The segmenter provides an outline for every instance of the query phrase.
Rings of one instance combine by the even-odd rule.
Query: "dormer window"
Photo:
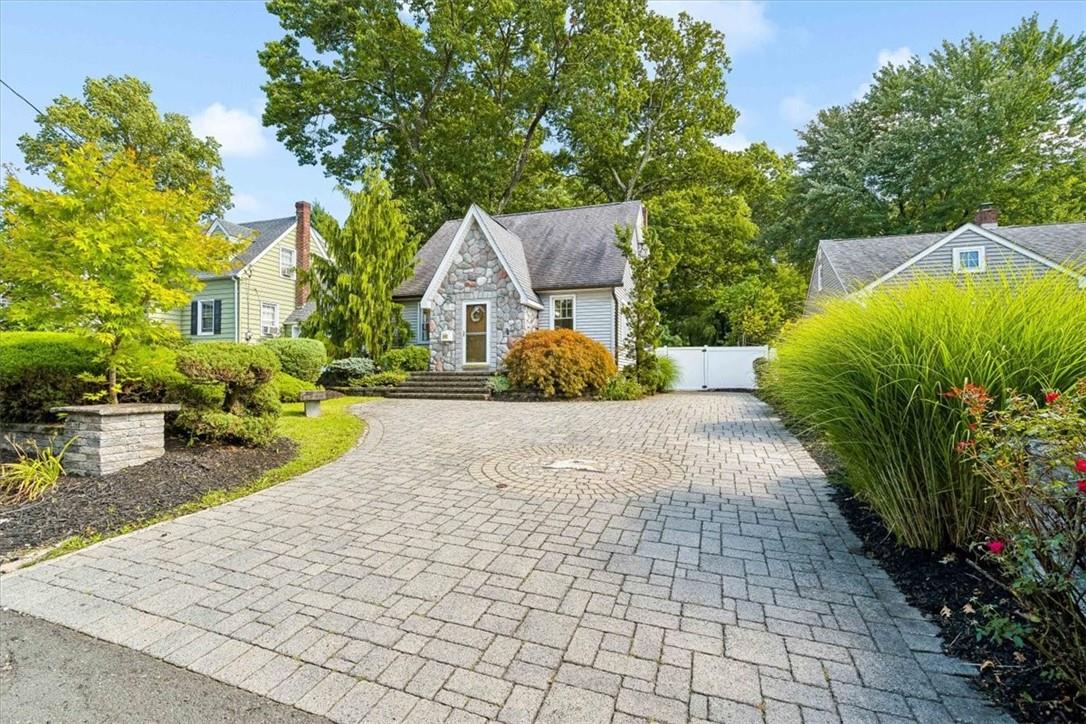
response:
[[[280,269],[281,276],[288,279],[295,279],[295,250],[290,248],[281,248],[279,253]]]
[[[985,253],[985,248],[982,246],[972,246],[970,247],[961,247],[953,249],[953,268],[955,273],[975,273],[984,271],[986,266]]]

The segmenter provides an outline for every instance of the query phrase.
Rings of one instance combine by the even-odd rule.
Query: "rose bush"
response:
[[[996,410],[986,389],[970,384],[947,393],[960,401],[967,445],[960,446],[963,458],[989,483],[995,514],[988,531],[988,541],[979,545],[983,555],[996,564],[1029,625],[1027,636],[1041,654],[1086,696],[1086,477],[1086,378],[1067,392],[1048,391],[1040,404],[1032,396],[1008,393],[1005,404]]]

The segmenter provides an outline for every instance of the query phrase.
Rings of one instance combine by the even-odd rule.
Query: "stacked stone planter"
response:
[[[164,454],[164,413],[178,411],[180,406],[171,404],[132,404],[53,407],[52,412],[66,416],[63,425],[4,425],[2,429],[5,446],[12,447],[12,443],[23,446],[32,441],[40,448],[50,447],[58,452],[70,441],[62,461],[66,473],[73,475],[104,475],[158,458]]]

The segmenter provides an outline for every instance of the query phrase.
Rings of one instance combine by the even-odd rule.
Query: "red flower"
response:
[[[1053,390],[1046,393],[1044,397],[1046,404],[1050,404],[1056,401],[1060,396],[1060,392]]]
[[[992,554],[997,556],[1001,554],[1005,547],[1005,543],[999,539],[989,540],[986,546],[988,551]]]
[[[1077,482],[1077,486],[1078,492],[1082,493],[1086,493],[1086,479],[1082,479]]]
[[[962,440],[957,443],[956,447],[957,453],[962,453],[968,449],[976,445],[974,440]]]
[[[1077,471],[1086,473],[1086,459],[1080,458],[1076,460],[1075,466]]]

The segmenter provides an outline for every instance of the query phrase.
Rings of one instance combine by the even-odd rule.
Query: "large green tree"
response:
[[[320,164],[335,178],[348,183],[369,166],[381,166],[420,230],[427,231],[476,202],[493,212],[642,197],[665,186],[685,160],[707,147],[713,137],[730,131],[735,113],[723,98],[727,60],[721,34],[684,16],[677,23],[648,9],[645,0],[538,0],[534,2],[450,0],[362,0],[356,3],[273,0],[267,4],[287,33],[282,39],[268,43],[258,56],[269,76],[264,120],[303,163]]]
[[[824,109],[800,134],[801,144],[797,155],[804,169],[787,204],[789,213],[777,235],[795,239],[794,256],[808,262],[820,238],[946,230],[970,220],[980,203],[993,202],[1001,209],[1001,221],[1012,225],[1086,218],[1086,35],[1067,36],[1054,25],[1043,29],[1034,15],[993,42],[971,35],[958,43],[946,42],[927,59],[881,68],[865,97],[847,106]]]
[[[352,207],[342,227],[322,209],[314,209],[313,221],[327,245],[330,260],[313,257],[311,270],[303,275],[310,284],[315,310],[302,326],[306,334],[326,341],[336,356],[344,357],[365,354],[375,359],[392,346],[402,321],[401,307],[392,301],[392,291],[411,274],[417,237],[411,233],[408,219],[402,203],[393,197],[391,186],[377,171],[367,172],[358,191],[343,189]]]
[[[136,162],[151,167],[157,189],[187,190],[198,189],[207,197],[200,211],[206,217],[220,216],[230,207],[231,189],[223,175],[218,142],[211,138],[198,138],[193,134],[187,116],[177,113],[160,114],[151,97],[151,88],[147,83],[130,76],[89,78],[84,83],[82,99],[60,96],[35,119],[40,127],[35,135],[25,134],[17,141],[28,168],[35,172],[48,172],[64,160],[72,149],[86,143],[93,143],[107,155],[125,151],[132,154]]]
[[[105,150],[90,143],[58,152],[46,171],[53,188],[33,188],[9,172],[0,191],[0,207],[3,213],[0,237],[4,323],[13,327],[71,330],[89,333],[105,346],[109,401],[116,402],[116,370],[124,349],[140,343],[178,339],[179,330],[162,322],[159,313],[182,307],[202,286],[191,270],[225,272],[236,249],[223,235],[207,236],[199,219],[209,191],[205,186],[160,189],[152,164],[141,163],[131,150]]]

